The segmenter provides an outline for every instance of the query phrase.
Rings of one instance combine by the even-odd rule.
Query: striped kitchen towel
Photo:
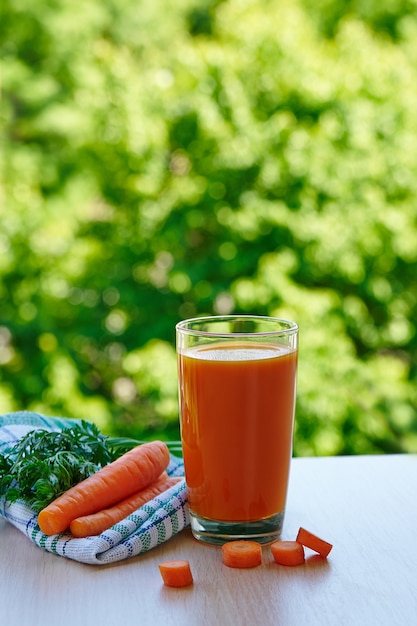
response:
[[[46,535],[41,531],[37,522],[37,514],[23,502],[8,503],[5,497],[0,497],[0,515],[17,528],[39,547],[49,552],[84,563],[98,565],[112,563],[142,554],[166,541],[189,525],[189,521],[186,484],[184,479],[140,508],[120,522],[99,535],[80,539],[74,538],[69,532],[51,536]],[[78,420],[55,417],[47,417],[31,412],[23,411],[0,415],[0,453],[5,452],[29,431],[38,428],[56,431],[62,429]],[[173,476],[184,476],[183,460],[171,454],[171,460],[166,472]]]

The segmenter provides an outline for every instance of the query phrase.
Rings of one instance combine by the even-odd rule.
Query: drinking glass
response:
[[[180,427],[192,533],[198,540],[219,545],[235,539],[249,539],[264,543],[272,542],[280,536],[284,518],[292,449],[298,350],[298,325],[292,321],[264,316],[228,315],[196,318],[181,321],[176,326],[180,420]]]

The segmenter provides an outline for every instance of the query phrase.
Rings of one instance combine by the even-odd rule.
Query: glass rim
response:
[[[195,317],[183,320],[177,323],[175,327],[177,332],[198,336],[211,337],[234,337],[255,336],[259,337],[292,334],[299,331],[299,325],[294,321],[282,318],[268,316],[236,314],[230,314],[228,315],[216,315]],[[190,323],[219,322],[235,321],[237,320],[249,321],[249,320],[280,323],[289,325],[288,327],[268,331],[230,332],[201,330],[187,327]]]

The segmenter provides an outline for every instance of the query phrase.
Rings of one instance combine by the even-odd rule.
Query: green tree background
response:
[[[0,232],[0,413],[26,408],[46,414],[91,418],[106,432],[141,437],[178,438],[177,386],[174,327],[178,319],[203,314],[241,312],[296,319],[300,327],[299,377],[294,452],[298,455],[417,451],[417,332],[417,4],[415,0],[206,0],[4,0],[1,22],[2,126]]]

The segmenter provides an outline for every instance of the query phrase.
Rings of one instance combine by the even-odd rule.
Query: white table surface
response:
[[[16,529],[0,518],[0,624],[6,626],[80,626],[96,624],[103,626],[137,625],[254,626],[258,624],[280,626],[405,626],[417,624],[417,456],[407,455],[303,458],[293,460],[287,509],[282,539],[294,539],[300,525],[307,528],[335,545],[328,559],[308,558],[305,565],[291,568],[275,565],[266,546],[262,566],[249,570],[229,569],[222,564],[220,549],[203,545],[194,540],[188,529],[164,544],[141,556],[109,566],[88,566],[44,552]],[[190,560],[195,582],[192,587],[177,590],[163,586],[157,563],[177,557]]]

